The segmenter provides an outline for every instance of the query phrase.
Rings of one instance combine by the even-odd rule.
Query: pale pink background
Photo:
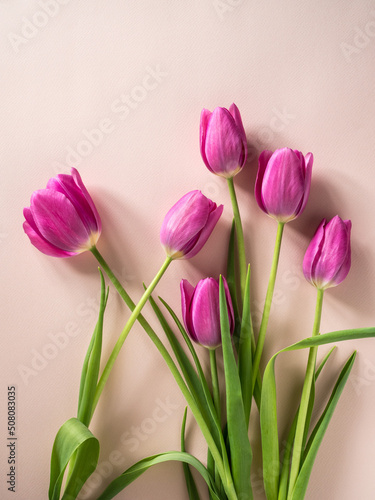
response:
[[[101,213],[104,228],[99,247],[136,300],[141,294],[141,281],[150,282],[165,257],[159,243],[159,229],[165,212],[186,191],[197,188],[225,207],[224,215],[204,250],[194,260],[174,262],[157,291],[179,311],[179,281],[183,277],[193,281],[223,272],[231,212],[225,181],[210,174],[201,161],[198,144],[199,115],[202,107],[228,106],[234,101],[240,108],[251,149],[249,162],[236,180],[245,229],[247,250],[252,264],[253,311],[258,322],[269,272],[276,227],[258,208],[252,195],[259,151],[287,146],[315,154],[311,197],[303,217],[286,227],[265,355],[310,334],[316,291],[304,281],[300,266],[306,246],[322,216],[352,218],[353,265],[349,276],[341,286],[326,293],[321,331],[375,325],[374,162],[375,3],[370,1],[283,1],[198,0],[191,2],[154,1],[0,0],[1,119],[1,191],[0,248],[2,295],[0,492],[1,499],[37,500],[47,498],[51,445],[59,426],[75,414],[81,365],[96,320],[99,286],[97,264],[89,253],[66,261],[46,257],[30,245],[22,230],[22,208],[28,204],[32,190],[44,187],[49,177],[77,166]],[[116,449],[122,461],[107,478],[95,477],[100,486],[80,498],[94,499],[108,481],[138,460],[150,454],[178,448],[184,401],[161,357],[142,330],[136,325],[127,341],[100,402],[91,428],[101,441],[101,471],[107,477],[109,455]],[[357,360],[317,458],[306,500],[369,500],[375,498],[375,339],[341,344],[318,384],[317,406],[322,410],[338,371],[354,348],[358,349]],[[148,471],[117,498],[136,500],[187,499],[181,465],[165,464]],[[306,352],[281,356],[277,367],[281,437],[285,437],[288,416],[296,408],[304,372]],[[18,385],[17,430],[18,437],[17,494],[8,493],[5,486],[6,393],[8,384]],[[128,312],[112,288],[105,320],[104,360],[126,321]],[[60,332],[78,333],[26,379],[20,375]],[[257,414],[252,422],[256,500],[262,500]],[[206,450],[199,431],[190,417],[188,423],[188,449],[204,461]],[[161,401],[171,403],[170,415],[161,423],[152,418]],[[101,126],[107,129],[88,151],[86,134]],[[142,426],[144,440],[128,441],[137,426]],[[132,109],[119,102],[130,94]],[[157,79],[145,78],[151,72],[159,71]]]

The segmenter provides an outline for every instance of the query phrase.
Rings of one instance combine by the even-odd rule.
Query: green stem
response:
[[[289,492],[288,499],[292,493],[300,470],[301,458],[303,454],[303,450],[302,449],[305,431],[307,413],[315,369],[317,352],[318,347],[313,347],[309,349],[309,354],[305,378],[302,393],[300,407],[298,412],[298,416],[295,435],[290,476]],[[319,336],[324,291],[325,290],[317,289],[317,298],[312,336]]]
[[[93,404],[93,411],[95,409],[101,394],[118,355],[133,325],[137,319],[143,307],[168,267],[172,260],[170,257],[167,257],[162,266],[142,296],[140,300],[134,309],[115,345],[99,380],[97,387]]]
[[[227,495],[229,500],[238,500],[234,487],[232,479],[226,472],[223,460],[204,418],[201,413],[199,408],[196,402],[172,358],[162,342],[142,314],[139,314],[137,319],[164,359],[186,400],[205,439],[215,462],[224,486]],[[128,307],[133,311],[136,306],[121,284],[111,270],[109,266],[95,246],[91,251],[98,261],[101,267],[105,272]]]
[[[273,258],[269,281],[266,296],[260,328],[254,356],[253,367],[252,392],[254,392],[255,383],[257,379],[265,338],[268,323],[273,296],[276,278],[279,259],[282,238],[284,226],[285,223],[279,221],[278,225],[275,245]]]
[[[247,269],[246,253],[245,252],[244,238],[242,225],[239,208],[235,191],[233,178],[227,179],[232,205],[236,231],[237,243],[239,258],[240,281],[241,289],[241,304],[242,304],[244,296],[246,279]]]
[[[117,291],[126,304],[131,310],[132,312],[135,307],[135,304],[125,290],[112,271],[109,266],[95,246],[91,250],[92,254],[94,255],[98,262],[100,266],[104,271],[115,287]]]

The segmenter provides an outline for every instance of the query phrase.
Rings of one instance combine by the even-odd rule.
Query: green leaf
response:
[[[244,500],[253,498],[250,478],[252,457],[252,453],[248,433],[242,396],[242,392],[240,380],[231,339],[227,306],[224,287],[222,278],[220,275],[220,317],[224,365],[226,389],[227,422],[231,456],[231,467],[234,485],[238,497]]]
[[[214,482],[212,477],[202,463],[193,456],[185,452],[172,451],[151,456],[140,461],[135,464],[114,480],[98,498],[97,500],[109,500],[113,498],[136,479],[150,468],[151,466],[170,461],[180,461],[192,465],[200,473],[207,484],[213,499],[216,500],[225,500],[219,496],[215,488]]]
[[[291,454],[292,449],[293,445],[297,422],[299,408],[298,408],[294,418],[286,441],[284,454],[282,464],[282,468],[280,476],[279,490],[278,495],[278,500],[286,500],[289,484],[289,477]],[[315,373],[315,382],[320,374],[323,368],[336,347],[334,346],[328,352],[320,363]]]
[[[341,330],[307,338],[300,341],[277,352],[269,361],[264,372],[260,413],[262,444],[264,484],[268,500],[278,500],[279,471],[280,466],[279,459],[279,451],[277,421],[276,394],[275,369],[275,362],[277,357],[280,353],[313,347],[348,340],[375,337],[375,327],[366,328]]]
[[[248,427],[249,421],[251,409],[252,395],[252,345],[251,340],[253,335],[253,331],[250,306],[250,266],[249,264],[246,279],[243,310],[240,338],[238,350],[238,368],[242,391],[242,395],[245,414],[245,420]]]
[[[75,499],[85,482],[95,469],[98,463],[99,451],[99,442],[82,422],[75,418],[72,418],[65,422],[58,432],[55,439],[52,451],[49,493],[49,500],[59,500],[62,482],[65,470],[71,458],[75,455],[75,464],[69,479],[63,496],[63,500],[71,500]]]
[[[276,396],[276,384],[274,371],[275,357],[273,357],[267,365],[263,377],[263,381],[260,411],[261,434],[263,463],[263,476],[264,484],[267,500],[277,500],[278,496],[279,474],[280,465],[279,462],[279,445],[277,421]]]
[[[315,427],[306,448],[306,455],[302,464],[291,498],[293,500],[303,500],[308,486],[308,483],[316,456],[336,406],[346,383],[355,360],[356,352],[354,352],[349,358],[341,372],[324,411],[321,417]]]
[[[88,426],[92,418],[93,404],[99,374],[101,355],[104,312],[106,307],[108,296],[108,290],[106,295],[104,276],[99,268],[101,283],[101,296],[98,320],[84,361],[81,378],[79,394],[79,399],[77,417],[81,422]]]
[[[240,335],[241,320],[239,312],[237,294],[236,265],[235,238],[236,240],[235,225],[235,221],[233,218],[231,229],[229,241],[228,246],[227,269],[226,277],[232,301],[233,308],[235,321],[235,329],[233,335],[233,337],[236,348],[238,347]]]
[[[189,465],[183,461],[183,467],[189,498],[191,500],[200,500],[199,494],[192,474]],[[181,451],[185,453],[185,432],[186,424],[187,410],[186,406],[184,413],[182,424],[181,433]]]

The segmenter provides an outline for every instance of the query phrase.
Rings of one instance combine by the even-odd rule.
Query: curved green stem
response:
[[[172,260],[170,257],[167,257],[162,266],[134,309],[115,345],[99,380],[97,387],[93,404],[93,411],[95,408],[117,357],[125,341],[127,336],[138,317],[143,307],[168,267]]]
[[[298,415],[293,450],[288,497],[289,499],[291,495],[300,470],[301,458],[303,454],[303,442],[305,433],[306,419],[315,369],[317,352],[317,347],[310,348],[306,372]],[[312,335],[313,337],[319,335],[324,291],[318,288],[314,323]]]
[[[241,290],[241,305],[244,297],[246,278],[247,270],[247,263],[245,250],[243,230],[242,225],[239,208],[235,191],[233,178],[227,179],[232,204],[235,223],[239,261],[240,278]]]
[[[95,246],[91,250],[92,254],[94,255],[98,262],[100,266],[104,271],[115,287],[117,291],[126,304],[131,310],[132,312],[135,307],[135,304],[125,290],[110,268],[108,264],[100,253]]]
[[[256,347],[253,364],[252,391],[253,392],[259,369],[265,338],[270,312],[275,284],[279,259],[282,238],[284,226],[285,223],[279,222],[278,224],[277,233],[272,264],[270,276],[267,290],[265,303]]]

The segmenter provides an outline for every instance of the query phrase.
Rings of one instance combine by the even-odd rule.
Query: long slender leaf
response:
[[[76,498],[84,483],[96,468],[98,462],[99,452],[99,442],[82,422],[75,418],[71,418],[62,425],[57,434],[54,443],[52,450],[49,495],[49,500],[59,500],[62,482],[65,470],[72,456],[76,456],[75,465],[62,498],[65,500],[70,500]]]
[[[241,318],[239,312],[237,294],[236,266],[236,262],[235,241],[236,237],[235,228],[235,222],[233,218],[228,246],[227,269],[226,277],[232,301],[235,321],[235,330],[234,328],[233,338],[236,349],[238,349],[240,337],[241,322]]]
[[[172,329],[169,325],[165,317],[159,307],[151,296],[149,299],[151,305],[167,337],[168,341],[171,346],[183,374],[186,382],[199,407],[207,422],[210,422],[210,415],[205,404],[205,394],[199,377],[194,367],[185,352]]]
[[[242,391],[243,402],[245,414],[245,420],[248,427],[249,421],[251,409],[252,395],[252,345],[251,340],[253,335],[253,331],[250,306],[250,266],[249,264],[246,278],[243,309],[241,328],[239,345],[238,350],[238,368]]]
[[[189,465],[183,461],[183,467],[189,498],[191,500],[200,500],[199,494],[192,474]],[[181,433],[181,451],[184,452],[186,451],[185,446],[185,433],[187,413],[187,408],[186,406],[184,413],[182,424]]]
[[[248,290],[249,298],[244,297],[244,311],[241,319],[239,312],[237,297],[237,291],[235,265],[236,258],[235,245],[235,223],[233,218],[228,248],[227,269],[227,273],[226,277],[232,301],[234,311],[235,323],[235,327],[233,337],[234,344],[240,356],[241,346],[241,335],[243,338],[244,313],[246,315],[250,314],[250,322],[251,320],[251,312],[246,310],[246,303],[250,298],[250,289]],[[258,374],[254,389],[254,398],[258,408],[260,408],[261,388],[261,378],[258,371]],[[252,353],[254,353],[256,347],[253,329],[251,324],[250,337],[252,348]]]
[[[353,366],[356,355],[356,350],[349,358],[341,372],[332,393],[330,398],[322,415],[314,429],[306,449],[307,452],[297,479],[291,498],[293,500],[303,500],[308,486],[308,483],[316,456],[336,406],[349,376],[351,370]]]
[[[290,460],[294,439],[298,415],[298,408],[295,415],[285,444],[285,447],[280,478],[278,497],[278,500],[286,500],[289,484],[289,478]],[[334,345],[328,352],[320,363],[315,373],[315,381],[316,381],[326,363],[336,347]]]
[[[221,446],[223,458],[225,465],[229,467],[226,457],[225,450],[225,446],[222,434],[221,427],[209,387],[200,362],[194,347],[186,331],[174,312],[168,304],[160,297],[159,298],[168,311],[175,322],[183,337],[191,353],[197,369],[198,374],[204,394],[206,400],[201,403],[210,410],[209,411],[211,418],[211,431],[215,440],[219,439],[218,446]]]
[[[101,283],[101,293],[99,315],[95,330],[86,355],[83,367],[81,379],[80,394],[78,407],[77,418],[88,427],[92,417],[92,411],[94,398],[98,380],[100,365],[102,345],[103,322],[106,305],[108,297],[108,290],[106,295],[104,276],[99,268]]]
[[[225,500],[219,496],[215,488],[214,482],[212,477],[202,463],[193,456],[185,452],[172,451],[151,456],[140,461],[135,464],[114,480],[98,498],[97,500],[110,500],[113,498],[152,466],[165,462],[172,461],[177,461],[184,462],[193,466],[201,475],[209,487],[213,500]]]
[[[253,497],[250,479],[252,456],[252,452],[249,439],[242,396],[242,392],[240,380],[231,339],[227,306],[224,287],[222,278],[220,275],[220,317],[224,365],[226,389],[227,422],[231,456],[231,468],[236,492],[238,497],[244,500],[251,500]]]
[[[192,354],[198,370],[204,396],[200,405],[196,398],[196,394],[192,394],[180,375],[175,364],[163,344],[154,332],[150,329],[146,330],[149,336],[156,346],[168,365],[174,377],[185,397],[206,440],[211,453],[216,459],[208,462],[212,467],[216,466],[220,472],[221,477],[229,473],[229,464],[224,441],[220,426],[209,389],[198,358],[188,336],[176,315],[164,300],[160,299],[171,315],[182,334]],[[218,454],[221,450],[220,458],[216,453],[215,449],[211,446],[214,444]],[[187,389],[190,394],[185,394]],[[163,316],[161,311],[159,315]],[[207,418],[208,414],[209,420]]]
[[[302,349],[348,340],[375,337],[375,327],[366,328],[341,330],[307,338],[283,349],[276,353],[269,361],[264,372],[260,413],[262,444],[264,485],[268,500],[277,500],[278,496],[279,472],[280,467],[279,458],[279,451],[277,421],[276,394],[275,369],[275,361],[280,353]]]

